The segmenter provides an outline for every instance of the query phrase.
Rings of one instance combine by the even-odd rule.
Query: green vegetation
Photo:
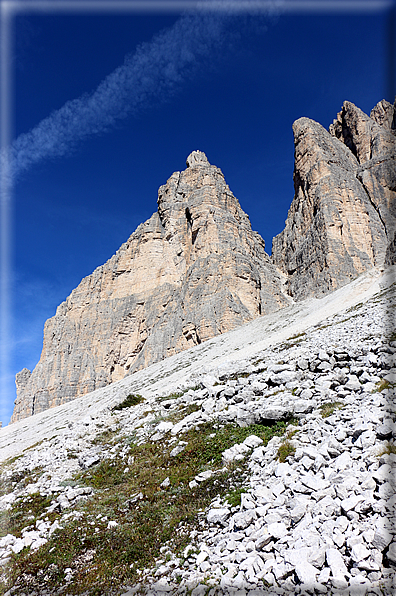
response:
[[[102,444],[102,445],[110,443],[113,441],[117,434],[117,431],[116,431],[108,429],[96,435],[92,441],[93,446],[94,445],[98,445]],[[72,458],[70,454],[71,454],[70,449],[68,452],[68,457]]]
[[[0,496],[7,494],[13,490],[16,486],[20,489],[22,489],[28,485],[36,482],[37,478],[41,473],[41,468],[37,467],[32,471],[26,470],[20,471],[15,471],[10,478],[5,481],[3,480],[0,486]]]
[[[324,324],[320,325],[318,324],[314,325],[314,328],[320,330],[322,330],[328,327],[330,327],[334,324],[332,323],[328,323],[330,324]]]
[[[17,499],[13,504],[9,511],[5,511],[0,519],[0,537],[4,536],[10,533],[17,537],[21,537],[21,531],[28,526],[33,526],[36,521],[51,504],[52,498],[40,495],[40,493],[34,493],[26,497]],[[48,519],[54,520],[57,514],[49,514]]]
[[[90,500],[75,508],[77,519],[71,518],[63,528],[56,530],[47,543],[34,552],[25,549],[12,557],[10,564],[10,579],[4,591],[16,584],[18,593],[39,593],[44,584],[48,592],[65,584],[65,569],[70,568],[73,573],[67,588],[67,594],[83,594],[91,596],[107,595],[124,585],[136,585],[139,578],[137,570],[154,565],[164,543],[169,541],[173,551],[179,554],[189,541],[189,531],[195,527],[198,512],[204,510],[217,495],[228,498],[230,504],[240,502],[245,463],[241,462],[223,469],[222,452],[253,434],[262,438],[265,444],[274,436],[283,436],[288,422],[279,422],[271,426],[253,425],[243,428],[231,424],[223,426],[205,424],[184,434],[183,438],[187,443],[185,450],[175,457],[170,456],[171,446],[165,441],[137,445],[129,441],[128,464],[121,457],[105,460],[96,466],[76,475],[73,482],[94,487],[95,491]],[[46,515],[48,500],[32,494],[30,502],[23,500],[17,504],[12,514],[19,528]],[[208,469],[218,472],[191,490],[188,483],[199,473]],[[170,478],[170,485],[164,489],[160,487],[165,478]],[[125,448],[125,443],[119,442],[120,450]],[[113,527],[108,527],[109,521],[116,521]]]
[[[166,396],[162,396],[157,399],[160,401],[172,399],[176,399],[181,397],[186,393],[191,390],[194,391],[201,389],[201,385],[196,385],[184,389],[178,392],[175,392],[170,394]]]
[[[300,431],[299,430],[298,428],[295,429],[290,431],[286,434],[285,439],[286,440],[290,439],[296,434]]]
[[[328,417],[333,414],[336,409],[341,409],[345,406],[340,402],[331,402],[333,403],[328,403],[324,404],[319,408],[321,411],[322,418],[324,418]]]
[[[363,307],[363,303],[361,302],[359,302],[359,303],[351,307],[346,311],[347,313],[354,312],[358,310]]]
[[[144,401],[144,399],[141,395],[137,394],[129,394],[123,401],[114,407],[113,406],[112,411],[117,411],[134,406],[135,406]]]
[[[241,499],[242,493],[246,493],[247,489],[243,487],[241,487],[234,490],[227,495],[226,499],[231,507],[236,507],[241,505]]]
[[[295,452],[295,447],[287,440],[285,440],[280,446],[277,453],[278,459],[281,463],[285,462],[288,456],[293,455]]]
[[[232,373],[231,375],[227,375],[225,379],[223,380],[237,380],[240,378],[247,378],[249,377],[251,373],[249,372],[241,372],[237,373]]]
[[[394,444],[388,443],[385,447],[378,455],[379,458],[380,456],[388,454],[386,455],[396,454],[396,445]]]
[[[301,343],[306,338],[306,334],[307,333],[303,332],[294,335],[288,338],[287,338],[285,342],[281,344],[280,349],[282,350],[290,348],[295,346]]]
[[[264,358],[258,358],[258,359],[252,362],[253,366],[257,366],[259,364],[263,362],[265,362],[266,359]],[[268,367],[263,367],[265,368],[261,368],[257,371],[255,372],[263,372],[268,369],[266,368]]]
[[[168,415],[166,419],[167,420],[173,422],[174,424],[178,422],[188,415],[192,413],[200,410],[200,406],[194,403],[192,403],[185,406],[180,406],[178,410],[172,412],[172,414]]]

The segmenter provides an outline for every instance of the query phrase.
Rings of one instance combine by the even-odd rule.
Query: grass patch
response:
[[[379,457],[383,455],[388,454],[386,455],[396,454],[396,445],[394,444],[388,443],[384,449],[378,454]]]
[[[324,418],[328,417],[333,414],[336,409],[342,409],[345,405],[340,402],[330,402],[332,403],[327,403],[320,406],[320,408],[319,408],[321,412],[322,418]]]
[[[359,303],[351,307],[346,311],[347,313],[354,312],[358,310],[363,307],[363,303],[361,302],[359,302]]]
[[[290,439],[299,432],[300,429],[296,429],[288,431],[285,437],[286,440]]]
[[[376,387],[377,388],[373,389],[372,393],[381,392],[387,389],[394,388],[396,385],[396,383],[393,383],[388,381],[384,379],[382,379],[376,383]]]
[[[289,456],[294,454],[295,452],[295,447],[287,440],[285,440],[279,447],[277,455],[278,459],[281,463],[284,463]]]
[[[188,443],[183,451],[175,457],[170,456],[171,447],[165,442],[138,444],[128,442],[130,463],[126,472],[126,463],[121,457],[103,461],[95,467],[77,474],[74,479],[79,484],[93,486],[96,490],[88,502],[77,507],[83,515],[55,532],[45,545],[33,553],[26,549],[12,558],[9,581],[6,588],[16,585],[18,594],[57,590],[64,584],[66,567],[72,569],[72,578],[67,588],[67,594],[84,594],[91,596],[108,595],[127,585],[136,585],[140,579],[137,570],[154,565],[164,543],[169,541],[173,552],[180,553],[190,541],[189,531],[197,525],[198,513],[208,507],[214,497],[228,495],[232,502],[238,502],[244,489],[242,488],[244,465],[243,461],[224,470],[222,460],[222,452],[253,434],[262,438],[265,445],[274,436],[283,436],[288,422],[279,422],[271,426],[253,425],[243,428],[230,424],[220,428],[208,423],[185,433],[182,438]],[[191,490],[188,483],[199,473],[208,469],[218,472]],[[24,505],[24,515],[36,515],[46,505],[41,502],[37,504],[37,512],[33,503]],[[164,490],[159,487],[168,476],[171,484]],[[117,527],[108,528],[108,520],[117,520]]]
[[[12,476],[2,481],[0,488],[0,496],[6,495],[16,488],[21,489],[21,490],[28,485],[36,482],[37,478],[42,472],[41,468],[37,467],[32,471],[25,469],[21,471],[15,471]]]
[[[278,389],[276,390],[271,392],[270,395],[272,396],[276,395],[280,393],[282,393],[286,390],[284,389]],[[277,385],[273,385],[272,387],[276,386]],[[270,388],[271,390],[271,385]]]
[[[330,327],[334,324],[333,323],[329,323],[327,324],[317,324],[312,327],[315,329],[322,330],[326,328]]]
[[[222,375],[219,377],[221,381],[233,380],[237,380],[241,378],[247,378],[253,373],[247,372],[242,372],[238,373],[233,373],[230,375]]]
[[[113,441],[117,434],[117,431],[113,431],[113,430],[108,429],[104,431],[103,431],[95,436],[92,441],[91,440],[92,445],[100,445],[109,444]],[[68,451],[68,455],[69,457],[69,453]]]
[[[246,493],[247,489],[243,487],[241,487],[234,490],[227,495],[226,499],[231,507],[236,507],[241,505],[241,499],[242,493]]]
[[[43,496],[38,493],[34,493],[26,497],[17,499],[12,505],[11,509],[4,512],[0,519],[0,537],[4,536],[10,533],[17,537],[21,537],[22,530],[28,526],[34,525],[37,519],[42,516],[51,504],[53,497]],[[53,520],[58,514],[52,514]]]
[[[306,337],[306,333],[305,332],[301,332],[301,333],[296,334],[286,339],[288,340],[285,341],[290,341],[298,339],[305,337]]]
[[[141,395],[137,394],[129,394],[122,402],[112,408],[112,411],[117,411],[135,406],[143,402],[145,400],[144,399]]]
[[[396,445],[394,444],[388,443],[384,449],[378,454],[378,457],[380,457],[387,454],[387,455],[396,454]]]
[[[198,411],[201,409],[200,406],[194,403],[191,403],[184,407],[182,406],[177,410],[173,412],[169,415],[167,416],[166,420],[174,423],[174,424],[180,421],[188,415]]]
[[[157,399],[160,401],[162,401],[170,399],[176,399],[181,397],[186,393],[191,390],[194,391],[201,389],[201,385],[197,385],[195,386],[189,387],[182,390],[181,391],[172,393],[166,396],[162,396]]]
[[[299,344],[306,339],[306,334],[307,333],[303,332],[294,335],[288,338],[287,338],[285,342],[281,344],[280,349],[280,351],[293,347]]]

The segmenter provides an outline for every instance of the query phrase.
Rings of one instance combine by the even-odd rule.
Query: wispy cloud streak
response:
[[[66,155],[87,137],[109,131],[121,120],[152,103],[168,99],[199,67],[204,59],[215,55],[228,40],[231,34],[228,25],[231,19],[243,14],[260,15],[318,10],[347,11],[354,9],[360,11],[385,10],[389,5],[390,0],[321,0],[317,2],[310,0],[212,0],[206,0],[195,5],[195,10],[180,17],[172,27],[159,34],[149,42],[141,45],[133,55],[128,55],[123,64],[105,78],[93,92],[67,102],[58,110],[51,114],[30,131],[19,136],[8,149],[3,148],[0,164],[5,175],[5,162],[10,176],[9,182],[15,181],[22,172],[45,160]],[[40,2],[14,2],[17,7],[40,6]],[[173,10],[175,5],[192,7],[193,2],[169,3]],[[60,0],[51,5],[60,7],[65,3]],[[79,4],[68,1],[67,6]],[[87,4],[95,6],[98,2],[91,2]]]
[[[43,160],[66,155],[85,139],[113,128],[117,123],[131,114],[135,114],[152,103],[168,99],[184,81],[190,78],[204,59],[212,55],[227,38],[227,24],[233,12],[224,10],[220,13],[213,13],[202,10],[179,18],[172,27],[160,33],[149,42],[142,44],[133,55],[128,55],[123,64],[105,78],[93,92],[67,102],[58,110],[51,114],[30,131],[19,136],[8,150],[9,168],[13,182],[22,173]]]

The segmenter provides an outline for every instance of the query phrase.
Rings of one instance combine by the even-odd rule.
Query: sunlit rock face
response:
[[[396,207],[395,194],[396,188],[394,110],[392,105],[382,100],[371,112],[371,118],[351,103],[347,101],[328,132],[319,124],[307,118],[301,118],[294,123],[293,129],[295,140],[295,161],[294,178],[295,194],[284,229],[273,241],[273,262],[288,275],[288,292],[296,299],[323,295],[347,283],[361,273],[375,266],[394,263],[394,240]]]
[[[174,173],[158,193],[158,211],[137,229],[110,260],[85,278],[45,324],[43,348],[40,360],[33,372],[24,369],[16,376],[17,396],[12,422],[66,402],[108,384],[148,365],[230,330],[263,314],[276,310],[291,302],[284,289],[284,276],[278,271],[265,251],[264,241],[251,227],[249,219],[230,190],[220,169],[210,164],[203,152],[195,151],[188,156],[186,170]]]
[[[302,117],[293,124],[295,142],[294,195],[284,230],[273,239],[272,257],[267,256],[262,236],[252,230],[248,217],[229,188],[220,169],[210,164],[204,152],[194,151],[187,157],[187,169],[175,172],[158,191],[158,210],[134,232],[111,259],[83,280],[46,323],[41,359],[32,373],[26,368],[16,375],[17,395],[12,422],[63,403],[120,379],[131,373],[284,306],[295,300],[324,295],[342,286],[371,268],[396,263],[396,169],[395,165],[396,127],[395,107],[382,99],[367,116],[351,102],[346,102],[327,132],[320,124]]]

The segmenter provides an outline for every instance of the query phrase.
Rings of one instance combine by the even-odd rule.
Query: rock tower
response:
[[[290,208],[285,228],[273,241],[273,261],[288,277],[287,285],[289,294],[298,300],[311,296],[323,295],[345,284],[372,267],[395,263],[396,195],[396,145],[394,107],[383,99],[372,111],[370,118],[353,104],[347,101],[328,132],[319,124],[307,118],[300,118],[293,125],[295,141],[295,160],[294,177],[295,195]]]
[[[17,395],[12,422],[66,402],[108,384],[144,367],[232,329],[259,316],[283,307],[294,300],[321,296],[339,288],[369,269],[396,263],[396,107],[382,99],[368,116],[347,100],[328,131],[309,118],[300,118],[293,125],[295,141],[294,196],[283,231],[273,239],[272,258],[267,255],[262,237],[252,230],[248,217],[229,188],[220,169],[210,164],[204,153],[195,150],[188,156],[186,171],[174,173],[158,192],[158,211],[137,229],[110,260],[85,278],[45,324],[43,348],[40,360],[32,373],[26,368],[16,375]]]
[[[220,169],[210,164],[203,152],[194,151],[188,156],[186,171],[173,173],[167,183],[158,190],[158,211],[137,229],[110,260],[85,278],[45,324],[43,348],[40,360],[32,373],[26,368],[16,375],[17,395],[12,422],[66,402],[122,378],[139,369],[230,330],[263,314],[276,310],[291,302],[284,289],[284,277],[271,262],[260,235],[252,230],[249,219],[230,190]]]

